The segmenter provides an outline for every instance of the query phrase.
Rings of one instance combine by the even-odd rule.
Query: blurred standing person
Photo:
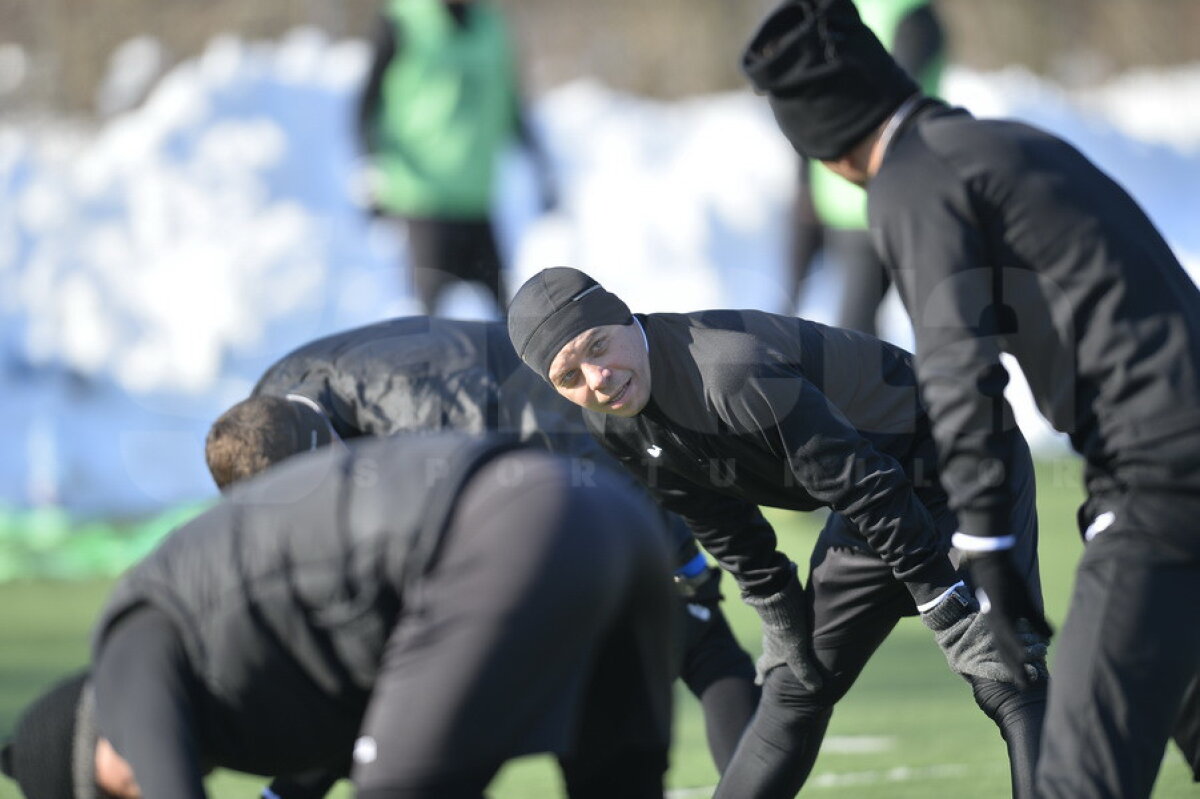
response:
[[[834,325],[878,336],[877,312],[891,284],[885,267],[874,248],[867,225],[866,192],[820,164],[801,157],[791,251],[792,269],[785,313],[790,313],[817,254],[822,251],[840,276],[841,298]],[[938,96],[945,61],[946,43],[945,31],[932,0],[855,0],[863,21],[928,96]]]
[[[743,67],[756,88],[769,96],[776,119],[795,148],[867,188],[871,233],[913,320],[919,383],[929,411],[947,493],[960,524],[953,540],[989,609],[986,615],[1011,666],[1022,659],[1016,633],[1026,624],[1048,633],[1048,626],[1014,560],[1008,489],[1015,457],[1007,444],[1016,425],[1003,395],[1010,376],[1000,356],[1007,352],[1018,362],[1041,412],[1085,459],[1086,500],[1077,517],[1084,546],[1059,644],[1036,778],[1037,795],[1046,799],[1150,796],[1172,730],[1185,751],[1196,742],[1179,716],[1200,664],[1200,523],[1200,292],[1156,227],[1127,191],[1066,141],[1032,126],[1009,120],[984,120],[923,95],[864,24],[849,0],[781,4],[763,23],[745,52]]]
[[[531,156],[539,176],[542,210],[547,210],[557,203],[549,162],[528,121],[520,88],[514,47],[501,10],[487,0],[388,0],[378,25],[373,58],[358,112],[359,143],[369,163],[368,193],[373,212],[403,221],[413,290],[425,313],[434,314],[443,291],[454,281],[479,282],[489,291],[502,314],[507,302],[501,258],[491,219],[495,174],[500,155],[515,136]]]

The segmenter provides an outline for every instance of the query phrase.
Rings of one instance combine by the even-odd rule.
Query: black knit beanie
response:
[[[834,160],[844,155],[879,125],[906,99],[920,90],[862,21],[851,0],[789,0],[775,9],[760,26],[743,54],[742,69],[758,92],[767,94],[779,127],[800,154],[820,160]]]
[[[623,325],[632,323],[632,314],[624,302],[581,271],[565,267],[555,267],[543,270],[528,280],[518,291],[510,304],[508,312],[508,330],[513,345],[520,358],[548,381],[552,361],[565,344],[588,329],[605,325]]]
[[[13,737],[0,752],[0,767],[5,775],[16,781],[27,799],[94,799],[99,795],[94,780],[94,755],[98,735],[94,719],[94,704],[87,671],[63,679],[29,706],[18,721]]]

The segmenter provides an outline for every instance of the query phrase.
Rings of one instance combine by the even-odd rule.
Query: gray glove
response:
[[[805,689],[814,692],[820,689],[823,683],[821,668],[812,652],[807,599],[793,566],[793,575],[781,591],[764,598],[743,593],[743,600],[757,611],[762,620],[762,654],[757,662],[757,682],[761,683],[772,669],[786,664]]]
[[[965,677],[973,677],[1007,683],[1015,683],[1012,674],[998,652],[989,627],[975,600],[964,586],[958,586],[933,608],[921,614],[922,622],[934,632],[936,641],[944,653],[951,670]],[[1047,679],[1048,673],[1045,658],[1047,647],[1044,639],[1026,629],[1018,634],[1033,662],[1023,664],[1029,682],[1037,682]]]

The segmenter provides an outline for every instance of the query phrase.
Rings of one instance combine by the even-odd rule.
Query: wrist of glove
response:
[[[1046,646],[1045,641],[1028,630],[1018,636],[1021,660],[1011,666],[1000,652],[995,635],[975,600],[964,586],[958,586],[936,605],[921,615],[922,622],[932,631],[952,671],[963,676],[1016,684],[1026,687],[1031,683],[1046,679],[1048,674],[1045,662]]]
[[[770,671],[785,664],[804,688],[815,693],[823,684],[822,670],[812,650],[808,600],[793,568],[793,575],[779,592],[765,597],[743,594],[744,601],[756,610],[762,621],[763,652],[757,662],[758,682],[762,682]]]

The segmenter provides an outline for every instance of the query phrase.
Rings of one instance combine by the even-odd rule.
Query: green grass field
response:
[[[1010,795],[1004,746],[994,726],[976,709],[967,685],[949,672],[928,631],[912,618],[898,627],[836,711],[822,752],[804,795],[859,798],[1004,797]],[[9,733],[21,706],[54,679],[85,662],[88,629],[110,584],[106,581],[48,582],[15,581],[0,585],[0,736]],[[1077,464],[1072,460],[1039,464],[1039,486],[1042,533],[1041,562],[1049,617],[1057,624],[1063,619],[1074,566],[1082,549],[1072,520],[1081,497]],[[707,755],[698,705],[684,689],[677,692],[675,737],[669,781],[672,797],[707,797],[717,778]],[[494,799],[537,799],[562,795],[556,771],[547,758],[527,758],[508,765],[491,788]],[[783,547],[799,562],[805,562],[819,519],[812,516],[773,513]],[[1200,795],[1176,749],[1168,750],[1153,797],[1171,799]],[[209,781],[210,795],[218,799],[255,796],[261,780],[219,772]],[[758,650],[756,617],[736,601],[726,601],[726,611],[745,646],[753,652]],[[0,799],[19,799],[13,783],[0,779]],[[351,796],[345,783],[332,795]]]

